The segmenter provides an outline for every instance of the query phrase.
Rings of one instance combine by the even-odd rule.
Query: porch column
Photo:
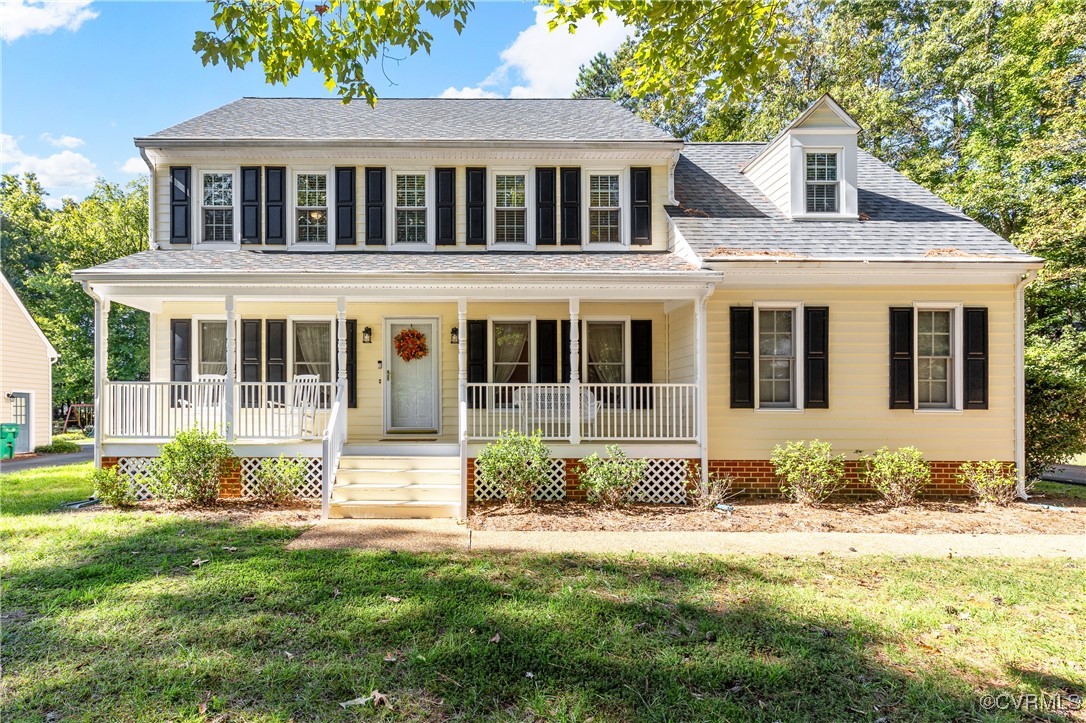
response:
[[[105,427],[109,422],[106,397],[108,378],[108,321],[110,306],[110,299],[104,295],[100,297],[90,292],[95,301],[94,336],[95,351],[94,356],[94,460],[96,468],[100,468],[102,459],[102,445]]]
[[[236,322],[235,299],[233,295],[227,295],[225,299],[226,323],[226,356],[227,360],[224,401],[224,412],[226,424],[226,441],[231,443],[235,440],[237,421],[235,415],[236,361],[236,341],[235,326]]]
[[[580,370],[579,325],[579,298],[570,298],[569,303],[570,341],[569,359],[570,369],[570,429],[569,440],[570,444],[581,444],[581,422],[582,408]]]
[[[342,392],[345,394],[347,379],[347,341],[346,318],[346,297],[337,297],[337,396]]]
[[[696,437],[699,447],[702,479],[698,484],[703,484],[708,475],[708,413],[707,334],[707,309],[708,297],[712,292],[712,287],[708,287],[705,294],[697,299],[695,305],[695,319],[696,353],[695,376],[697,392],[696,402],[697,406],[697,432]]]
[[[459,298],[457,315],[458,329],[458,434],[460,452],[461,480],[460,503],[460,517],[466,517],[468,501],[467,490],[467,445],[468,441],[467,416],[467,298]]]

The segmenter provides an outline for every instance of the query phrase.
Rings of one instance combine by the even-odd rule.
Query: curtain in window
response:
[[[200,355],[199,374],[227,375],[226,353],[226,322],[200,322]]]
[[[623,323],[590,323],[588,331],[588,382],[593,383],[623,383],[625,358],[623,340]]]
[[[295,374],[317,374],[322,382],[332,382],[331,371],[331,324],[326,322],[298,322],[294,324],[295,344]]]
[[[497,383],[504,383],[509,381],[522,362],[526,365],[527,361],[524,357],[528,339],[530,325],[526,323],[494,323],[494,358],[493,381]]]

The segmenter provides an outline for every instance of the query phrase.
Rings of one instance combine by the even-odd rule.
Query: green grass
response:
[[[75,442],[84,441],[90,439],[84,432],[78,430],[69,432],[54,434],[53,437],[53,441],[60,440]]]
[[[1048,497],[1060,497],[1081,499],[1086,500],[1086,486],[1082,485],[1064,483],[1048,481],[1037,481],[1032,488],[1033,493],[1038,494],[1042,494]]]
[[[5,553],[2,720],[200,721],[499,720],[597,721],[654,720],[1018,720],[1016,714],[988,715],[975,704],[984,691],[1085,691],[1086,568],[1081,561],[905,558],[661,557],[579,555],[407,554],[361,551],[286,551],[298,530],[267,525],[218,522],[146,511],[53,513],[60,500],[85,496],[84,467],[0,477],[5,497],[0,542]],[[342,709],[338,704],[376,689],[390,696],[393,710]]]
[[[0,516],[29,515],[57,511],[62,503],[89,498],[94,489],[89,477],[93,465],[89,463],[54,467],[43,467],[29,470],[0,474]]]
[[[40,445],[33,450],[37,453],[73,453],[81,451],[82,447],[78,444],[70,440],[54,437],[52,441],[49,445]]]

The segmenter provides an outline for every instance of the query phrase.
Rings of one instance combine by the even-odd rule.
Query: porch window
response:
[[[759,309],[758,314],[758,365],[759,407],[791,408],[796,406],[795,381],[796,360],[795,329],[795,311],[791,309]]]
[[[226,333],[227,326],[225,321],[200,321],[198,327],[199,357],[197,374],[202,375],[212,375],[225,376],[227,372]]]
[[[203,172],[202,178],[201,214],[202,232],[202,241],[209,243],[234,243],[234,217],[233,172]]]
[[[620,183],[618,174],[589,174],[589,243],[621,243],[620,214]]]
[[[395,205],[396,243],[428,244],[427,229],[426,174],[404,173],[395,175]]]
[[[917,375],[918,407],[923,408],[948,408],[953,406],[951,382],[954,364],[952,340],[952,310],[917,310]]]
[[[299,173],[296,180],[296,244],[327,244],[329,240],[328,217],[328,175],[324,173]]]
[[[838,154],[831,152],[818,152],[814,153],[806,153],[806,171],[805,208],[807,213],[837,213],[839,208],[838,199]]]
[[[526,174],[496,174],[494,178],[495,194],[495,229],[494,242],[498,244],[527,244]]]
[[[492,323],[493,359],[492,380],[496,383],[529,383],[531,379],[531,370],[530,355],[531,321],[496,321]]]
[[[586,346],[586,379],[587,383],[604,384],[624,383],[626,379],[626,323],[622,321],[590,321],[585,324]]]
[[[332,323],[328,321],[294,321],[293,376],[304,374],[318,376],[320,382],[333,382],[332,347]]]

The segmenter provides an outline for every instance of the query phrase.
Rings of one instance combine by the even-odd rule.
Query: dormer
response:
[[[827,93],[818,99],[745,165],[743,172],[781,211],[794,220],[854,220],[858,218],[857,197],[857,135],[861,126]]]

